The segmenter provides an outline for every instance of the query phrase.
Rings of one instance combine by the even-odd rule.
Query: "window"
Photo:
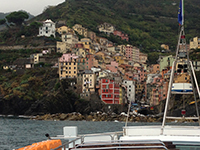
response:
[[[68,69],[68,67],[65,68]]]
[[[129,92],[131,92],[131,89],[129,89]]]
[[[71,73],[71,71],[68,72]]]
[[[76,73],[76,71],[73,72]]]
[[[68,73],[68,71],[65,72]]]
[[[76,67],[73,68],[76,69]]]
[[[74,61],[74,65],[76,65],[76,63]]]
[[[71,67],[68,68],[71,69]]]

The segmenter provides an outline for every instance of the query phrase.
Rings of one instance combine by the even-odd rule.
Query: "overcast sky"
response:
[[[20,10],[24,10],[30,13],[35,16],[36,16],[42,13],[45,7],[49,5],[52,6],[54,6],[59,4],[65,1],[66,0],[0,0],[0,12],[7,13],[7,12],[11,12]]]

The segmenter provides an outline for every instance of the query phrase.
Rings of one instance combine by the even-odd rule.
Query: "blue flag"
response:
[[[180,0],[180,2],[178,14],[178,21],[180,25],[183,25],[183,7],[182,0]]]

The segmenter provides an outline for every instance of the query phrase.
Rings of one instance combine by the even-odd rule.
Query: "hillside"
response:
[[[52,113],[64,113],[79,112],[82,114],[88,114],[94,111],[103,111],[103,105],[101,101],[87,101],[80,99],[78,95],[74,93],[75,88],[70,85],[71,82],[76,82],[76,80],[74,79],[59,80],[57,72],[57,68],[55,69],[44,67],[38,68],[27,70],[22,74],[15,72],[1,70],[0,81],[0,114],[27,115],[32,115]]]
[[[179,6],[179,0],[137,0],[87,0],[89,1],[81,0],[66,0],[65,2],[57,6],[48,8],[40,15],[32,19],[31,21],[41,21],[47,19],[51,19],[54,21],[65,20],[67,25],[70,27],[77,23],[82,25],[92,31],[98,33],[96,27],[103,22],[107,22],[113,24],[117,29],[129,34],[131,44],[139,47],[143,51],[148,52],[154,49],[159,49],[161,44],[168,44],[172,50],[176,50],[175,49],[177,42],[178,29],[177,14]],[[198,34],[200,31],[200,26],[197,25],[200,23],[198,10],[200,9],[200,2],[197,0],[185,1],[185,28],[187,41]]]

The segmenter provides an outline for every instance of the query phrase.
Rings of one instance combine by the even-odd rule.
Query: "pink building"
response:
[[[116,36],[118,36],[123,40],[129,41],[129,39],[128,34],[126,34],[121,31],[115,30],[113,34]]]
[[[131,45],[127,45],[126,48],[125,53],[126,59],[129,59],[127,60],[132,61],[133,59],[133,53],[132,55],[133,50],[133,46]]]
[[[73,59],[77,59],[79,57],[74,54],[69,54],[71,53],[67,54],[63,54],[59,59],[59,62],[69,62]]]
[[[118,63],[115,61],[111,61],[111,64],[110,65],[106,65],[106,69],[111,71],[112,72],[117,73],[118,69]]]

